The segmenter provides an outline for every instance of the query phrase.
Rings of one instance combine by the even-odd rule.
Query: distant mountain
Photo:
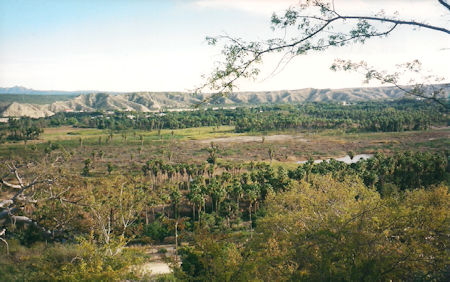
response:
[[[93,93],[80,95],[74,98],[42,105],[14,102],[0,107],[0,116],[6,117],[15,116],[43,117],[52,115],[58,112],[70,112],[115,111],[131,111],[148,112],[175,109],[188,109],[204,101],[208,98],[208,94],[193,94],[177,92],[137,92],[135,93],[115,94],[109,93]],[[273,104],[299,103],[308,102],[325,102],[330,101],[351,103],[351,102],[375,100],[390,100],[400,98],[404,96],[403,92],[397,88],[393,87],[375,87],[373,88],[320,89],[312,89],[312,88],[296,90],[271,91],[259,92],[241,92],[233,93],[225,97],[221,97],[208,103],[209,106],[245,106],[250,105]],[[439,87],[445,88],[448,96],[450,84],[445,84]]]
[[[28,88],[21,86],[13,86],[15,87],[4,88],[0,87],[0,95],[3,94],[18,94],[39,95],[76,95],[94,93],[99,92],[97,91],[88,90],[76,91],[71,91],[49,90],[36,90]]]

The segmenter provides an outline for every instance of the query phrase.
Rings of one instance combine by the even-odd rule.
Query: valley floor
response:
[[[160,137],[157,132],[139,131],[129,131],[126,137],[114,133],[111,142],[106,141],[110,132],[106,130],[74,128],[70,127],[46,128],[40,139],[29,141],[25,146],[23,142],[4,144],[0,146],[0,155],[18,156],[38,154],[40,147],[44,147],[50,142],[62,147],[73,156],[67,166],[81,170],[83,160],[95,154],[94,171],[101,173],[106,173],[106,163],[110,162],[119,168],[142,164],[149,160],[158,158],[173,162],[190,162],[197,163],[205,161],[208,156],[208,148],[212,142],[219,147],[219,158],[224,161],[231,162],[270,161],[268,153],[270,147],[274,153],[272,161],[274,165],[282,164],[289,167],[295,167],[298,163],[306,160],[311,157],[315,160],[344,157],[350,152],[357,154],[372,154],[378,152],[392,154],[397,151],[431,151],[442,152],[450,147],[450,127],[435,128],[425,131],[358,133],[347,133],[337,130],[325,130],[313,132],[299,132],[287,131],[253,135],[234,132],[234,128],[229,126],[207,127],[172,130],[162,130]],[[140,135],[144,136],[142,141],[138,139]]]

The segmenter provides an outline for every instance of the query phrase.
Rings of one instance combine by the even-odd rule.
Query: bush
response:
[[[158,250],[158,253],[161,254],[166,254],[167,253],[167,249],[163,248],[162,248]]]
[[[159,282],[173,282],[177,281],[177,280],[174,275],[175,274],[162,274],[164,275],[160,275],[156,277],[154,281]]]
[[[144,231],[143,235],[146,236],[150,237],[151,239],[160,243],[164,241],[164,237],[165,238],[173,234],[169,231],[167,225],[164,224],[158,219],[153,222],[149,224],[144,226]]]
[[[130,272],[130,266],[142,263],[144,255],[140,251],[133,248],[122,248],[117,254],[114,250],[113,255],[108,255],[106,251],[107,246],[100,246],[96,244],[91,240],[82,240],[77,244],[62,244],[58,243],[52,244],[37,243],[30,247],[26,247],[20,244],[18,240],[9,240],[10,254],[9,256],[4,255],[0,256],[0,276],[2,281],[100,281],[135,280],[139,278],[136,273]]]

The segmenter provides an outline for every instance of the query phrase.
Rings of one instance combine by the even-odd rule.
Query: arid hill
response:
[[[72,99],[64,101],[59,101],[44,105],[39,105],[14,102],[0,107],[0,116],[7,117],[16,116],[43,117],[52,115],[58,112],[81,111],[134,111],[147,112],[158,111],[168,109],[188,109],[200,103],[206,99],[208,95],[196,95],[187,93],[175,92],[139,92],[135,93],[114,94],[112,93],[96,93],[80,95]],[[241,92],[235,93],[209,101],[208,105],[221,106],[239,106],[265,104],[301,103],[311,101],[327,101],[348,102],[397,99],[404,95],[399,89],[392,87],[376,87],[374,88],[323,89],[310,89],[257,92]]]

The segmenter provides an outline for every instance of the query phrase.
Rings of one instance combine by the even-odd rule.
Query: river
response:
[[[371,154],[360,154],[354,156],[352,160],[349,155],[343,156],[345,157],[335,158],[335,160],[343,162],[347,164],[355,163],[359,161],[360,160],[365,160],[370,158],[374,156]],[[313,163],[320,163],[324,161],[328,161],[327,162],[331,159],[324,159],[326,160],[318,159],[313,161],[315,162]],[[297,161],[297,164],[303,164],[307,162],[308,161]]]

